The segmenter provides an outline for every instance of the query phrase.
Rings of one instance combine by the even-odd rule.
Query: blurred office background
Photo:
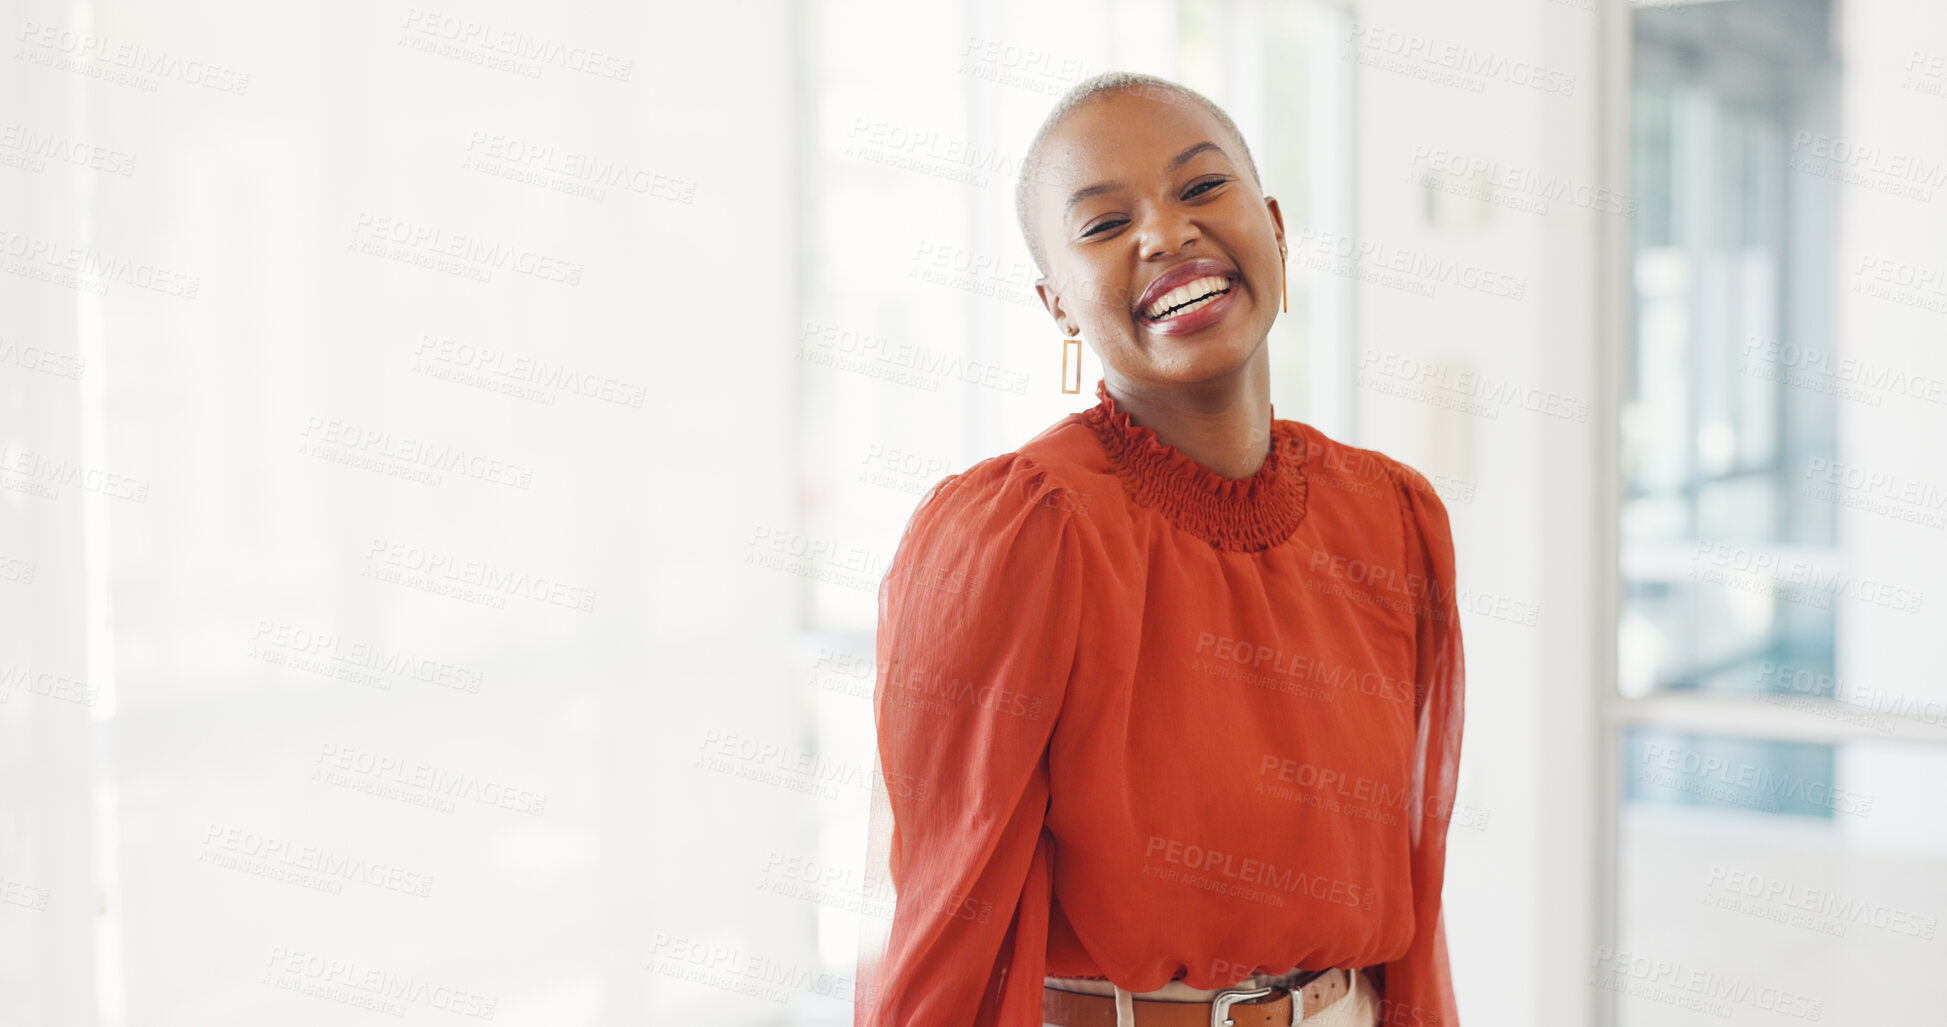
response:
[[[858,930],[891,908],[888,882],[864,873],[875,586],[925,488],[1094,401],[1092,352],[1080,396],[1060,392],[1060,347],[1013,220],[1013,175],[1027,140],[1062,90],[1117,67],[1172,76],[1223,103],[1241,125],[1294,242],[1290,309],[1273,330],[1276,413],[1406,460],[1436,481],[1456,528],[1469,672],[1463,787],[1445,891],[1457,992],[1472,1024],[1617,1025],[1936,1022],[1947,886],[1947,684],[1937,667],[1947,588],[1947,10],[1890,0],[1371,0],[1152,0],[279,7],[30,0],[12,6],[0,83],[0,853],[0,1025],[848,1023]]]

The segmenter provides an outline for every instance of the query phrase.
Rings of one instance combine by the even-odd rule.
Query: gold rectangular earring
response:
[[[1081,379],[1081,340],[1077,338],[1063,340],[1062,391],[1067,394],[1079,394]],[[1075,347],[1076,353],[1074,378],[1075,386],[1071,389],[1068,385],[1069,378],[1068,365],[1068,346],[1072,343]]]

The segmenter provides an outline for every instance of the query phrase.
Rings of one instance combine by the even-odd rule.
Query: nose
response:
[[[1139,239],[1142,259],[1147,260],[1175,253],[1200,236],[1200,232],[1186,212],[1171,204],[1164,204],[1152,208],[1152,212],[1145,219]]]

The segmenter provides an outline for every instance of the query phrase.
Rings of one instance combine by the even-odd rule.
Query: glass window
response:
[[[1947,816],[1936,786],[1947,773],[1946,697],[1924,667],[1923,584],[1904,579],[1941,525],[1913,494],[1873,495],[1870,482],[1928,455],[1916,449],[1874,451],[1872,468],[1854,456],[1905,418],[1899,375],[1872,373],[1873,358],[1903,350],[1885,342],[1878,309],[1840,303],[1847,250],[1896,253],[1901,182],[1825,156],[1850,133],[1838,113],[1872,108],[1888,87],[1882,77],[1844,73],[1835,49],[1845,25],[1862,53],[1887,45],[1890,22],[1854,19],[1838,0],[1731,1],[1632,10],[1628,170],[1640,209],[1631,226],[1625,396],[1620,427],[1618,691],[1610,716],[1614,808],[1610,919],[1590,977],[1605,1024],[1631,1027],[1746,1022],[1903,1023],[1938,1017],[1924,982],[1938,962],[1938,919],[1947,902]]]
[[[1835,505],[1800,485],[1835,461],[1837,417],[1828,383],[1793,373],[1803,352],[1833,352],[1825,298],[1832,291],[1832,238],[1818,212],[1836,203],[1830,181],[1790,172],[1787,144],[1830,104],[1808,70],[1829,59],[1821,4],[1794,4],[1808,32],[1782,36],[1774,6],[1734,3],[1636,12],[1631,143],[1633,187],[1642,201],[1632,240],[1629,378],[1622,424],[1624,491],[1621,528],[1626,595],[1621,631],[1622,687],[1627,695],[1670,690],[1755,691],[1747,668],[1756,663],[1817,661],[1829,673],[1834,628],[1828,582],[1840,573],[1834,562]]]

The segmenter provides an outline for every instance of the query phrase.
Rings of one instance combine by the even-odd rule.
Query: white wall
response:
[[[1469,1023],[1587,1024],[1591,1006],[1584,971],[1594,943],[1595,691],[1602,683],[1594,623],[1607,570],[1596,546],[1603,384],[1597,373],[1596,285],[1604,230],[1619,227],[1619,216],[1555,198],[1542,214],[1527,203],[1535,177],[1621,190],[1600,173],[1598,132],[1601,97],[1597,11],[1548,2],[1429,3],[1418,0],[1370,0],[1357,8],[1359,236],[1374,246],[1375,264],[1455,261],[1480,288],[1405,273],[1405,281],[1434,284],[1433,296],[1379,282],[1361,287],[1358,320],[1360,363],[1391,391],[1364,385],[1356,391],[1362,440],[1433,475],[1447,501],[1456,539],[1469,676],[1460,801],[1488,810],[1487,828],[1452,830],[1445,898],[1456,991]],[[1585,403],[1583,419],[1535,412],[1475,394],[1482,407],[1462,408],[1471,381],[1554,394],[1554,409],[1566,415]],[[1426,394],[1401,395],[1418,371],[1409,361],[1439,365]],[[1431,191],[1408,177],[1431,171],[1442,187]],[[1501,201],[1469,199],[1482,186],[1497,190]]]
[[[0,560],[31,558],[32,582],[0,581],[0,664],[85,682],[97,705],[6,689],[0,729],[0,1023],[343,1022],[347,1004],[280,988],[275,952],[306,953],[497,1001],[496,1023],[676,1020],[723,993],[674,982],[649,966],[687,939],[720,942],[779,926],[762,957],[816,967],[810,903],[762,904],[765,849],[811,836],[801,795],[692,766],[711,730],[798,741],[799,707],[775,700],[797,614],[795,578],[739,568],[756,524],[790,525],[797,498],[791,350],[796,314],[794,4],[580,8],[358,4],[266,11],[218,2],[152,6],[48,1],[14,7],[0,77],[0,126],[134,156],[127,175],[60,160],[0,168],[0,228],[180,273],[196,293],[111,279],[102,295],[0,273],[0,346],[41,345],[90,358],[78,383],[10,362],[0,366],[0,448],[69,460],[145,483],[140,500],[68,485],[47,496],[0,490]],[[588,610],[514,594],[490,606],[374,578],[376,538],[590,591]],[[312,776],[349,750],[545,798],[516,810],[479,800],[444,810]],[[228,830],[386,865],[431,881],[423,896],[355,879],[313,889],[262,874],[276,859],[217,866]],[[259,636],[266,621],[478,675],[477,693],[382,673],[372,688],[345,682],[346,649],[319,674],[278,661],[298,653]],[[569,365],[589,381],[647,390],[641,405],[543,384],[531,398],[457,383],[458,351],[421,350],[428,337],[506,354],[490,385],[517,384],[516,359]],[[526,488],[449,470],[434,485],[398,475],[411,461],[315,428],[313,417],[476,454],[526,472]],[[472,239],[580,268],[577,281],[461,257],[488,282],[394,258]],[[495,48],[424,27],[451,18],[570,53],[514,72],[485,64]],[[546,149],[524,179],[479,170],[477,158],[519,163],[503,139]],[[571,193],[586,159],[626,166],[597,196]],[[438,232],[388,251],[368,215]],[[107,51],[166,68],[126,82]],[[761,999],[735,1011],[755,1022],[785,1008]],[[232,71],[227,90],[201,80],[209,65]],[[417,1001],[409,1016],[454,1016]],[[81,34],[112,49],[76,53]]]

